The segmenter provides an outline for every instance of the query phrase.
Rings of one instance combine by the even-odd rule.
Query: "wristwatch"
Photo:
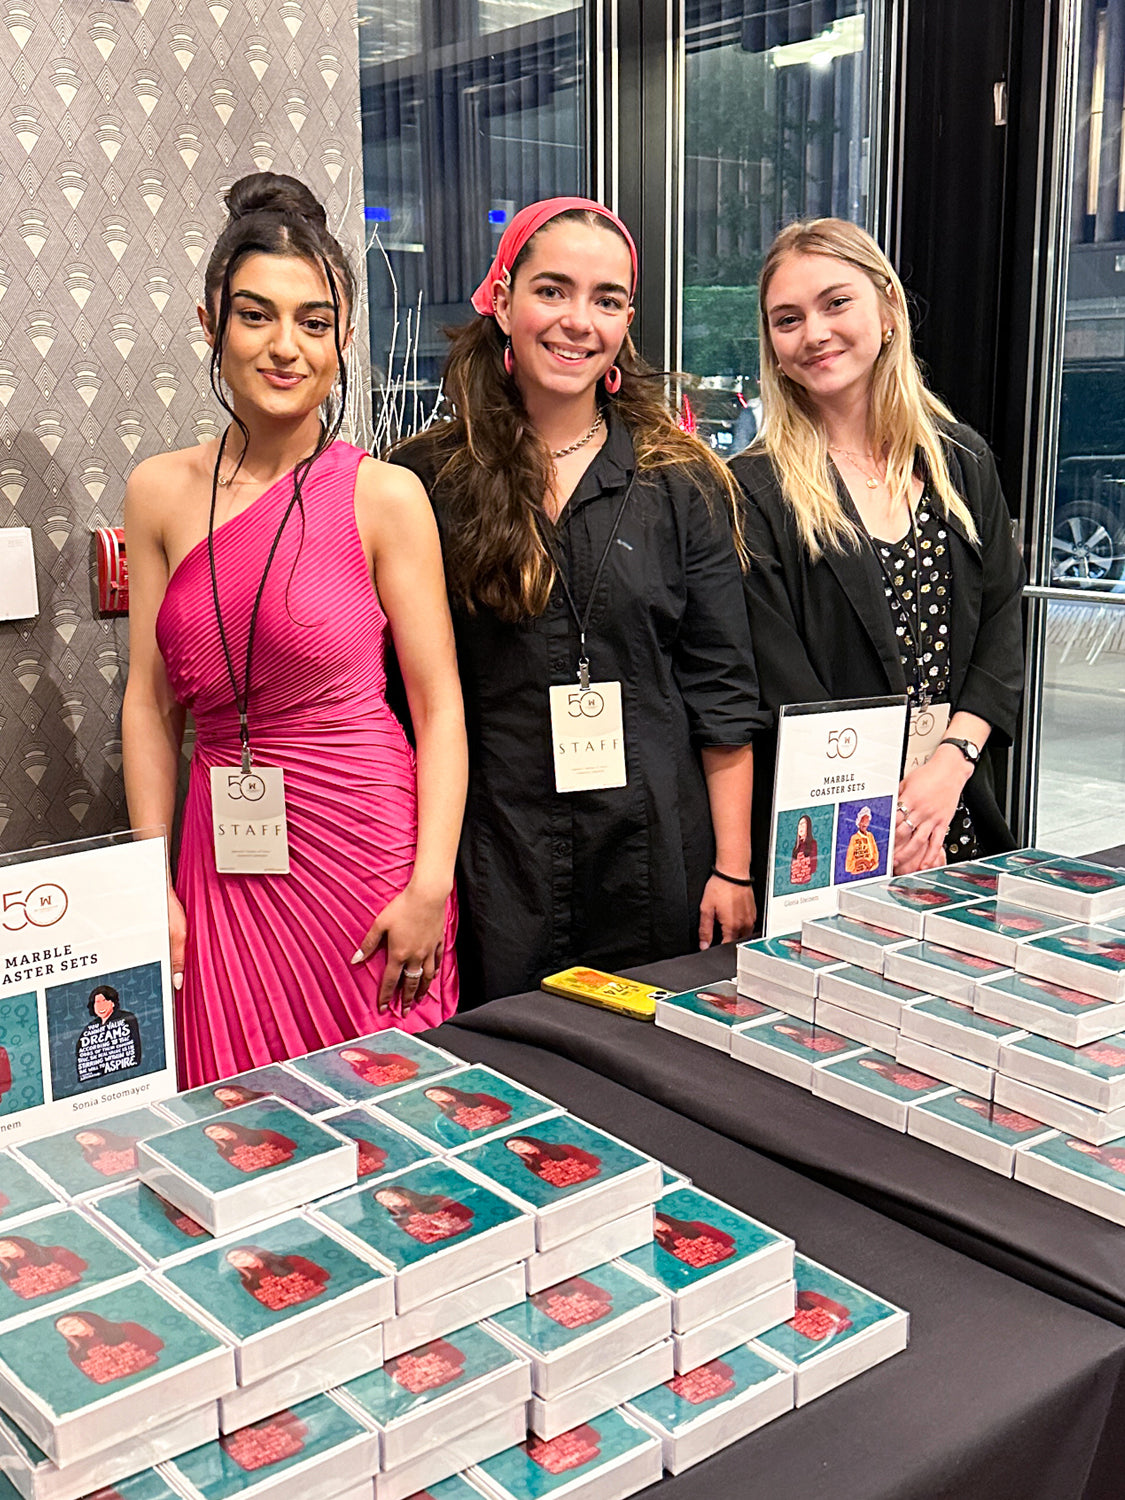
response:
[[[978,764],[981,754],[981,748],[971,741],[963,738],[948,737],[941,740],[939,744],[949,744],[959,749],[967,761],[974,767]]]

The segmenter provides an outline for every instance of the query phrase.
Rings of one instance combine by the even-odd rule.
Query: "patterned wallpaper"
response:
[[[257,169],[288,171],[309,181],[345,244],[360,246],[363,228],[356,23],[348,0],[0,0],[0,526],[29,526],[33,533],[41,611],[36,621],[0,623],[0,852],[105,832],[127,823],[121,775],[120,705],[127,660],[127,623],[97,616],[91,529],[121,522],[124,482],[132,465],[151,454],[210,436],[218,429],[195,312],[207,253],[222,220],[221,193],[239,175]]]

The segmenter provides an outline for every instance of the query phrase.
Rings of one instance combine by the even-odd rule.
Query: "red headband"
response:
[[[509,284],[512,267],[522,249],[536,232],[552,219],[568,211],[577,210],[593,212],[608,221],[624,237],[630,253],[632,272],[631,296],[636,285],[638,261],[636,248],[632,237],[623,222],[607,208],[591,200],[579,197],[556,197],[528,205],[515,214],[503,233],[494,259],[486,276],[472,296],[472,307],[483,316],[494,316],[494,293],[496,284]]]

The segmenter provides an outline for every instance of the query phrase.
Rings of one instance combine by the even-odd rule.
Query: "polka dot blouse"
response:
[[[949,702],[949,624],[952,595],[947,523],[926,492],[918,503],[914,530],[897,543],[875,540],[884,575],[884,591],[891,614],[910,702],[917,703],[925,693],[932,702]],[[963,804],[959,804],[946,839],[946,857],[950,862],[977,857],[980,852],[971,820]]]

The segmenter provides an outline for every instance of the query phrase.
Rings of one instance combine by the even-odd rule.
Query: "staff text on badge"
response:
[[[288,874],[290,870],[283,770],[276,767],[256,767],[246,774],[237,766],[212,767],[210,774],[216,870],[221,874]]]
[[[951,715],[951,705],[946,702],[936,702],[923,707],[916,705],[911,706],[908,739],[903,775],[927,763],[946,733]]]
[[[549,688],[551,731],[557,792],[615,788],[627,785],[625,758],[621,686],[618,681],[591,683],[587,690],[567,685],[554,685]]]

